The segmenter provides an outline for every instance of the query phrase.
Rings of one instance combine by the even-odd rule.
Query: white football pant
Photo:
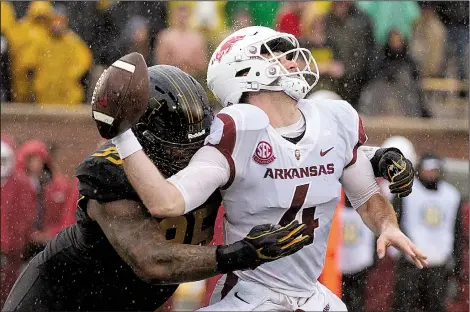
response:
[[[211,297],[209,306],[202,308],[196,311],[294,311],[298,310],[303,311],[347,311],[346,305],[334,294],[327,288],[319,282],[316,283],[314,293],[309,297],[291,297],[274,291],[261,284],[256,283],[239,279],[235,285],[221,301],[222,291],[226,278],[225,274],[218,282]]]

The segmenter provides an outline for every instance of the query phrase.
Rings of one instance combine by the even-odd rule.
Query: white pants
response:
[[[319,282],[316,281],[315,290],[312,296],[308,297],[293,297],[278,293],[263,285],[249,281],[239,280],[222,300],[221,295],[226,276],[224,275],[218,282],[211,297],[209,306],[202,308],[196,311],[294,311],[298,310],[309,311],[347,311],[345,304],[334,294],[327,288]]]

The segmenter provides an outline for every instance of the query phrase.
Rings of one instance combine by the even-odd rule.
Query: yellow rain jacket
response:
[[[9,44],[11,49],[10,49],[12,73],[12,96],[14,102],[24,102],[29,103],[34,101],[34,97],[31,79],[27,72],[34,71],[37,61],[37,50],[39,46],[45,44],[50,36],[49,29],[49,24],[54,15],[53,7],[50,2],[44,1],[34,1],[29,5],[27,15],[18,22],[14,28],[14,35],[11,36]]]
[[[81,78],[85,75],[92,65],[92,52],[84,41],[76,34],[69,29],[65,34],[60,37],[50,37],[47,43],[38,48],[37,61],[33,83],[36,97],[36,102],[40,104],[57,104],[76,105],[85,102],[85,91],[83,86],[80,82]]]

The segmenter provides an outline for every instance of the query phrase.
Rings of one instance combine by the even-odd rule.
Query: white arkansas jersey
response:
[[[225,240],[227,244],[243,239],[254,226],[267,223],[278,224],[287,224],[294,219],[307,224],[309,232],[314,235],[313,243],[291,256],[269,263],[264,264],[252,271],[238,271],[234,273],[241,278],[264,284],[272,289],[290,296],[310,296],[314,290],[314,285],[323,269],[326,247],[332,220],[340,195],[341,186],[339,180],[345,167],[355,162],[358,147],[367,140],[358,114],[347,102],[327,100],[320,101],[302,100],[297,104],[306,121],[306,130],[302,139],[295,145],[279,135],[277,131],[269,125],[268,117],[263,111],[255,106],[244,104],[238,104],[225,108],[217,115],[206,143],[217,147],[227,158],[231,170],[229,182],[221,189],[226,213],[224,222]]]

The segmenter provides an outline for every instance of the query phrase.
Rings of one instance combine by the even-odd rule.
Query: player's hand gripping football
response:
[[[412,188],[414,179],[415,172],[412,163],[401,154],[396,148],[391,148],[384,153],[379,162],[379,169],[383,177],[384,177],[390,182],[389,189],[392,194],[396,194],[400,198],[408,196],[412,192]]]
[[[217,265],[219,273],[224,273],[239,270],[253,269],[260,265],[292,254],[303,248],[307,244],[311,238],[309,235],[303,234],[306,229],[306,225],[294,220],[286,226],[275,225],[269,224],[259,225],[253,228],[243,240],[234,243],[226,246],[219,246],[217,250]]]
[[[391,225],[384,229],[379,237],[377,241],[377,253],[380,260],[385,256],[386,249],[388,246],[392,246],[400,250],[404,254],[410,257],[417,267],[421,269],[428,265],[427,258],[416,246],[398,227]]]

